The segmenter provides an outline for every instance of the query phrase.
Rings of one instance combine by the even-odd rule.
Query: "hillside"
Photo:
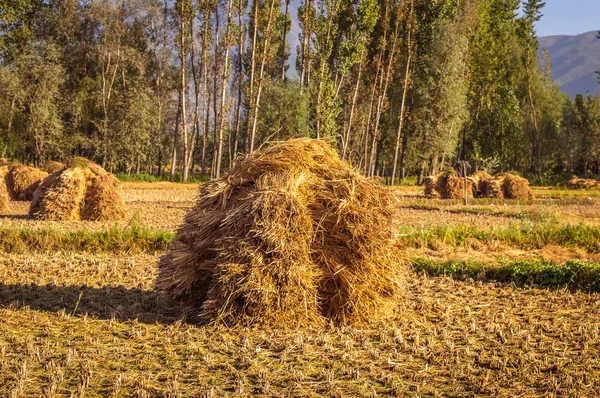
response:
[[[579,35],[573,36],[549,36],[540,38],[540,52],[544,49],[548,50],[553,66],[553,77],[565,93],[572,97],[579,93],[585,94],[588,91],[595,95],[598,91],[598,85],[595,71],[600,70],[600,39],[597,38],[597,32],[590,32]]]

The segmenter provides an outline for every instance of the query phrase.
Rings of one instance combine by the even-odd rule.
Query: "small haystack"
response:
[[[44,165],[44,169],[47,173],[52,174],[59,171],[63,169],[65,165],[63,163],[56,161],[49,161]]]
[[[568,189],[583,189],[587,190],[595,188],[600,187],[600,181],[592,179],[587,179],[579,178],[575,175],[573,175],[570,180],[557,184],[562,187],[566,187]]]
[[[502,195],[505,199],[524,199],[529,200],[534,198],[533,194],[529,187],[529,182],[527,179],[514,174],[504,173],[494,179],[500,188]],[[496,188],[494,183],[489,194],[496,194]],[[488,196],[491,197],[502,197],[500,196]]]
[[[396,200],[392,192],[365,178],[340,159],[336,151],[322,140],[295,139],[268,148],[240,161],[224,178],[201,185],[198,203],[187,215],[167,253],[160,258],[157,289],[184,303],[191,319],[203,323],[223,321],[227,324],[260,324],[281,327],[321,324],[329,320],[338,323],[361,323],[384,318],[392,313],[400,286],[401,263],[398,251],[393,245],[393,218]]]
[[[493,177],[485,171],[478,171],[472,175],[471,178],[474,182],[474,193],[476,197],[484,197],[486,192],[490,191],[490,183],[493,179]]]
[[[442,173],[438,174],[433,176],[429,176],[424,179],[424,183],[425,187],[424,194],[426,198],[431,199],[440,199],[440,194],[438,191],[438,182]]]
[[[8,193],[11,199],[21,201],[30,201],[33,197],[33,193],[37,188],[43,179],[47,177],[48,173],[33,167],[23,165],[16,162],[14,163],[8,163],[0,166],[0,178],[4,179]]]
[[[0,211],[5,211],[8,207],[9,197],[10,199],[9,195],[5,182],[3,178],[0,178]]]
[[[427,198],[439,199],[461,199],[465,197],[465,178],[457,176],[455,171],[451,169],[426,178],[425,179],[425,191],[424,193]],[[475,183],[471,178],[467,178],[467,198],[473,198],[473,190]]]
[[[14,164],[6,177],[7,182],[7,186],[11,195],[14,200],[25,201],[31,201],[33,198],[33,194],[40,184],[48,175],[48,173],[42,170],[32,167],[19,164]]]
[[[46,220],[89,220],[96,221],[125,219],[125,213],[120,182],[112,175],[93,162],[82,158],[74,158],[63,169],[50,175],[43,181],[35,192],[29,212],[30,217]]]

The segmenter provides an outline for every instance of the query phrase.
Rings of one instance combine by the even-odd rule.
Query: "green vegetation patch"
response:
[[[519,219],[542,220],[545,216],[545,214],[539,212],[533,211],[506,210],[496,210],[484,207],[462,207],[452,208],[435,205],[421,204],[415,204],[402,206],[399,208],[414,210],[435,211],[439,211],[454,214],[484,215]]]
[[[165,250],[176,234],[166,231],[155,231],[139,227],[120,228],[115,226],[99,231],[88,231],[80,230],[67,232],[49,229],[42,229],[38,230],[26,228],[0,229],[0,251],[21,253],[31,251],[75,251],[98,252],[106,251],[140,253],[161,251]]]
[[[447,226],[416,230],[409,227],[400,229],[400,240],[408,246],[435,249],[441,245],[460,246],[473,239],[485,242],[498,241],[523,249],[541,248],[548,245],[557,245],[565,247],[574,247],[581,248],[593,253],[600,252],[600,228],[582,224],[572,225],[553,222],[546,222],[542,223],[533,223],[511,224],[507,228],[489,229],[480,229],[476,226],[464,225]]]
[[[177,173],[173,175],[167,174],[162,174],[161,176],[157,176],[152,174],[140,173],[131,174],[123,173],[119,173],[115,175],[120,181],[125,182],[175,182],[179,183],[183,181],[182,173]],[[187,182],[190,183],[200,183],[205,182],[210,180],[209,176],[202,177],[198,175],[189,174]]]
[[[496,264],[473,261],[438,261],[422,258],[417,258],[412,261],[413,270],[436,276],[445,275],[455,277],[468,277],[483,280],[491,280],[508,283],[513,283],[520,287],[550,287],[557,288],[566,287],[572,289],[600,292],[600,264],[590,261],[570,260],[563,264],[548,260],[540,259],[530,259],[514,261],[501,260]]]

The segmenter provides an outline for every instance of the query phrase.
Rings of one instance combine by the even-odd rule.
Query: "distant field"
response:
[[[294,329],[268,330],[257,328],[189,325],[178,316],[178,307],[153,291],[157,261],[195,200],[197,184],[124,182],[124,193],[129,221],[117,223],[75,222],[46,222],[26,220],[28,202],[13,202],[0,218],[0,396],[13,397],[129,397],[366,396],[600,396],[600,208],[599,191],[567,191],[534,187],[535,201],[474,200],[467,207],[460,201],[425,200],[419,187],[394,188],[399,194],[397,221],[398,244],[404,247],[413,270],[390,323],[363,328]]]

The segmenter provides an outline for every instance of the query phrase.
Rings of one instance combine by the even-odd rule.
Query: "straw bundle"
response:
[[[75,158],[62,169],[50,175],[43,181],[35,192],[28,216],[46,220],[89,220],[93,221],[123,219],[125,215],[120,183],[115,177],[91,161],[81,158]]]
[[[225,178],[202,185],[196,205],[187,215],[167,253],[160,259],[157,289],[186,304],[186,310],[192,319],[203,323],[220,321],[230,324],[263,324],[282,327],[317,324],[330,320],[336,323],[360,323],[384,318],[389,315],[400,286],[401,265],[398,251],[393,246],[392,222],[395,200],[394,194],[362,176],[339,158],[336,151],[325,142],[307,139],[295,139],[271,147],[237,163]]]
[[[61,170],[65,166],[63,163],[55,161],[48,161],[44,166],[44,170],[50,174],[54,173]]]
[[[7,186],[11,195],[12,199],[22,201],[31,201],[33,197],[33,193],[44,179],[48,176],[48,173],[33,167],[27,166],[16,163],[10,167],[10,170],[6,177]]]
[[[529,187],[529,182],[527,179],[514,174],[505,173],[500,175],[495,178],[499,185],[504,198],[509,199],[533,199],[533,194]]]
[[[7,209],[9,200],[9,195],[5,182],[3,178],[0,178],[0,211],[3,211]]]
[[[600,181],[589,179],[578,178],[576,175],[573,175],[570,180],[560,183],[559,186],[565,187],[569,189],[584,189],[588,190],[596,187],[600,187]]]
[[[425,177],[424,181],[425,189],[424,194],[426,198],[433,199],[439,199],[440,195],[438,191],[438,185],[439,177],[442,175],[440,174],[432,176]]]
[[[490,182],[492,181],[493,177],[485,171],[478,171],[471,176],[471,178],[474,182],[474,189],[476,197],[484,197],[486,192],[490,191]]]
[[[465,178],[457,176],[454,170],[451,169],[444,172],[439,173],[434,176],[427,177],[425,180],[425,196],[429,198],[454,199],[465,198]],[[475,182],[471,179],[467,178],[467,198],[473,198],[473,189]]]
[[[46,172],[33,167],[26,166],[16,162],[14,163],[8,163],[0,166],[0,178],[4,179],[8,193],[11,199],[21,201],[29,201],[33,198],[33,193],[44,178],[48,176]]]

